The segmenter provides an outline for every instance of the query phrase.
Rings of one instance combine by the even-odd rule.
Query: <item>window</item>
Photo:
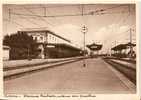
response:
[[[35,37],[35,41],[37,41],[37,39],[39,38]]]
[[[43,41],[43,37],[40,37],[40,40]]]

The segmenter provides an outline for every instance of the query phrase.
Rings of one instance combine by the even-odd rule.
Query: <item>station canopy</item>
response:
[[[135,47],[136,45],[136,44],[129,42],[128,43],[124,45],[128,46],[126,47],[131,46]]]
[[[100,44],[93,43],[89,45],[86,45],[90,50],[97,51],[102,49],[102,45]]]
[[[125,44],[120,44],[112,48],[111,50],[118,51],[125,49],[126,49],[131,46],[133,47],[137,45],[130,42],[129,42]]]
[[[79,48],[75,47],[74,46],[63,43],[49,43],[45,44],[47,48],[53,48],[57,47],[62,48],[66,48],[72,50],[79,51],[83,51]]]

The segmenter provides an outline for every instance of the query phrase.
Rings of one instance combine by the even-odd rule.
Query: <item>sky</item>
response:
[[[44,4],[32,4],[16,5],[12,4],[14,5],[6,4],[8,5],[3,5],[3,36],[7,34],[11,34],[15,33],[20,30],[24,30],[28,28],[38,28],[43,29],[45,28],[50,30],[61,36],[62,36],[72,41],[72,43],[76,45],[78,47],[83,47],[83,38],[84,34],[82,32],[82,28],[85,24],[88,30],[86,33],[86,44],[96,43],[101,44],[103,44],[103,48],[102,48],[101,52],[107,52],[114,46],[121,43],[125,43],[129,42],[130,37],[130,33],[129,29],[131,28],[132,29],[131,34],[132,32],[132,41],[135,42],[136,40],[136,16],[135,5],[133,4],[87,4],[83,5],[79,4],[49,4],[42,5]],[[79,14],[79,16],[62,16],[65,15],[76,15]],[[50,17],[42,17],[44,16],[52,16]],[[89,14],[87,15],[84,14]]]

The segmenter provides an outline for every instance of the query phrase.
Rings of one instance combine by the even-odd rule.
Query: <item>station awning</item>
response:
[[[136,46],[136,44],[129,42],[128,43],[124,45],[129,46],[134,46],[132,47]]]
[[[67,44],[63,43],[47,43],[46,46],[49,47],[54,47],[67,48],[72,50],[83,51],[81,49]]]
[[[120,44],[112,48],[111,50],[118,51],[125,49],[126,49],[131,46],[133,46],[133,47],[137,45],[132,43],[128,42],[130,43],[124,44]]]
[[[116,46],[111,49],[112,50],[116,51],[126,49],[127,48],[125,44],[120,44]]]
[[[92,43],[94,44],[86,45],[90,50],[97,51],[102,49],[102,45],[100,44]]]

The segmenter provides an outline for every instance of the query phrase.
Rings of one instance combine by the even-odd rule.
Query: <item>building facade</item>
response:
[[[29,34],[27,35],[32,36],[35,41],[36,39],[36,41],[38,44],[38,50],[39,48],[38,52],[39,50],[38,58],[44,59],[45,58],[52,58],[67,57],[79,55],[81,50],[76,47],[72,46],[72,45],[71,41],[63,37],[58,35],[53,32],[52,32],[49,30],[29,30],[27,31],[20,31],[18,32],[23,32]]]

